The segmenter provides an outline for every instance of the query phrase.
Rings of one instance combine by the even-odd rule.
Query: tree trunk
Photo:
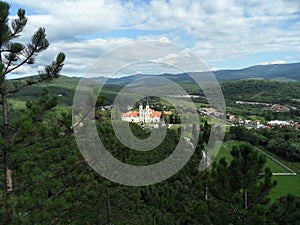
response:
[[[2,99],[3,121],[2,134],[4,142],[3,146],[4,158],[4,165],[6,182],[5,189],[8,194],[13,191],[12,169],[12,166],[9,148],[9,130],[8,115],[7,100],[7,96],[5,92],[5,87],[2,87],[2,94],[1,92]],[[5,85],[4,83],[3,86]]]
[[[5,185],[5,189],[6,193],[11,193],[13,190],[12,170],[12,166],[9,148],[9,133],[8,112],[7,99],[6,86],[5,75],[1,73],[1,77],[2,81],[0,89],[1,90],[2,110],[3,121],[2,124],[2,135],[4,143],[3,144],[4,163],[5,177],[5,181],[6,179]],[[0,53],[0,61],[2,64],[2,53]],[[1,49],[1,44],[0,47]]]
[[[111,216],[112,217],[111,213],[112,215],[111,210],[110,195],[109,188],[107,188],[107,198],[108,212],[108,221],[107,221],[109,225],[113,224],[112,223],[112,222]]]
[[[206,184],[204,193],[205,199],[206,202],[208,199],[208,186]]]
[[[246,187],[243,191],[243,196],[244,204],[244,208],[247,212],[248,206],[248,196],[247,189]]]

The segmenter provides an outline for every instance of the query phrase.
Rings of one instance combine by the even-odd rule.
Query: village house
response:
[[[290,123],[286,121],[285,121],[274,120],[270,121],[266,124],[271,126],[273,127],[276,126],[284,127],[291,126],[291,124]]]
[[[226,117],[227,120],[231,120],[230,121],[235,119],[235,115],[231,114],[227,114]]]
[[[201,107],[200,109],[199,107],[199,112],[203,115],[210,116],[219,117],[223,116],[223,113],[219,112],[214,108]]]
[[[288,112],[289,110],[289,108],[288,107],[277,104],[273,104],[275,105],[272,105],[270,109],[275,112]]]

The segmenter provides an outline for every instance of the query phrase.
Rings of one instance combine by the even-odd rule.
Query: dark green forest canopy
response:
[[[214,188],[221,188],[218,180],[220,176],[229,182],[233,172],[235,163],[227,164],[221,160],[216,169],[223,166],[233,169],[224,170],[218,177],[208,172],[199,172],[198,167],[202,154],[199,148],[185,167],[173,177],[161,183],[144,187],[130,187],[116,184],[105,179],[93,171],[83,159],[72,136],[56,136],[52,134],[46,140],[27,147],[21,151],[15,151],[13,159],[17,166],[13,169],[17,175],[17,184],[19,188],[15,195],[15,201],[11,202],[9,208],[0,207],[0,218],[5,218],[6,209],[15,209],[16,215],[13,221],[17,224],[37,224],[50,223],[57,218],[58,224],[109,224],[108,220],[113,224],[206,224],[224,224],[225,218],[227,225],[238,220],[227,203],[214,196],[215,191],[233,197],[234,209],[243,214],[243,219],[247,214],[250,220],[269,221],[273,224],[295,224],[297,206],[295,197],[283,198],[271,205],[266,199],[269,187],[263,191],[264,197],[258,205],[247,213],[243,208],[244,206],[237,200],[242,198],[242,194],[237,187],[226,186],[228,194],[223,187],[222,193]],[[112,126],[107,122],[102,122],[97,125],[101,139],[114,156],[127,163],[137,162],[141,165],[147,165],[150,161],[155,162],[169,155],[172,147],[177,143],[179,134],[175,131],[169,131],[164,142],[160,147],[162,151],[155,151],[146,157],[142,154],[137,155],[127,151],[113,134]],[[232,156],[239,160],[245,157],[250,157],[253,161],[257,156],[250,147],[246,147],[247,151],[243,153],[237,153],[242,149],[236,149]],[[131,128],[136,136],[143,139],[148,137],[149,133],[133,123]],[[256,210],[261,207],[266,210],[257,217]],[[276,213],[281,214],[286,213],[286,216],[277,221]],[[264,161],[262,157],[257,163],[262,169]],[[0,224],[10,224],[10,221],[1,220]],[[206,186],[208,189],[208,200],[205,201]],[[268,182],[269,173],[264,182]],[[251,174],[256,171],[254,166]],[[251,192],[250,197],[257,192]],[[259,181],[252,180],[253,184]],[[205,140],[201,136],[199,140]],[[262,176],[259,180],[265,179]],[[50,122],[54,119],[50,117]],[[239,166],[244,166],[242,162]],[[260,187],[264,187],[263,182]],[[6,197],[2,195],[2,199]]]
[[[1,206],[0,213],[0,218],[6,218],[7,209],[16,212],[14,220],[15,224],[48,224],[56,220],[58,224],[133,224],[238,224],[234,211],[239,210],[245,218],[246,215],[260,224],[296,224],[299,219],[299,197],[285,196],[273,203],[266,201],[258,205],[246,214],[241,203],[241,193],[235,189],[229,190],[225,197],[231,192],[233,197],[234,210],[226,203],[213,195],[220,183],[208,172],[199,172],[198,168],[202,153],[205,130],[199,138],[201,142],[197,147],[195,153],[189,162],[178,174],[164,182],[155,185],[144,187],[129,187],[113,183],[105,179],[93,171],[83,159],[72,135],[68,130],[71,124],[70,119],[70,108],[79,78],[61,77],[57,80],[44,84],[23,89],[19,93],[10,95],[9,100],[18,100],[24,103],[25,107],[11,109],[15,118],[28,118],[32,117],[30,104],[25,104],[28,99],[34,105],[43,102],[41,96],[45,87],[49,90],[49,101],[56,95],[58,102],[58,107],[49,110],[33,128],[31,119],[25,120],[22,126],[24,131],[39,132],[43,133],[44,140],[32,139],[25,134],[26,142],[22,144],[22,150],[13,152],[14,168],[17,190],[13,201]],[[259,101],[252,95],[257,94],[261,96],[262,103],[268,100],[277,103],[280,93],[285,93],[290,99],[299,97],[294,90],[299,90],[299,84],[249,80],[245,81],[227,82],[221,84],[224,91],[225,99],[229,99],[233,105],[235,100],[254,100]],[[106,133],[100,138],[110,150],[113,155],[124,162],[141,165],[147,165],[153,162],[157,162],[169,155],[178,140],[178,133],[174,130],[170,130],[164,143],[160,146],[163,151],[158,149],[146,157],[143,153],[135,154],[123,146],[114,135],[110,123],[105,120],[109,118],[109,113],[103,113],[104,121],[98,123],[99,134]],[[107,97],[105,104],[111,104],[114,98],[123,87],[106,85],[102,94]],[[149,131],[142,129],[133,123],[130,127],[136,136],[143,139],[149,137]],[[197,93],[196,87],[192,84],[182,84],[193,93]],[[226,179],[232,175],[229,169],[222,174],[217,176]],[[215,166],[230,168],[230,163],[222,161]],[[10,220],[1,220],[0,224],[13,224]],[[267,200],[269,191],[265,190],[263,200]],[[248,138],[253,138],[250,134],[244,134]],[[1,199],[6,199],[5,195],[1,194]],[[272,97],[273,92],[278,97]],[[207,193],[209,198],[205,201]]]
[[[114,224],[216,224],[224,224],[224,219],[229,217],[224,215],[229,213],[231,220],[235,220],[231,210],[223,203],[210,194],[207,203],[205,199],[205,187],[210,187],[207,182],[210,175],[204,172],[199,172],[198,167],[202,155],[198,148],[188,164],[175,176],[161,183],[146,187],[128,187],[110,182],[95,173],[82,158],[74,140],[71,136],[53,136],[53,132],[49,131],[49,137],[45,140],[34,145],[30,145],[21,151],[15,151],[13,159],[17,166],[13,169],[17,175],[17,186],[21,188],[16,192],[15,199],[8,208],[3,206],[0,211],[1,218],[5,218],[6,209],[14,209],[18,215],[13,219],[18,224],[50,223],[58,218],[59,224],[107,224],[109,220]],[[168,151],[158,151],[146,156],[131,154],[122,146],[114,136],[110,123],[99,123],[99,134],[105,131],[106,136],[101,139],[110,149],[111,153],[121,160],[128,163],[137,162],[145,166],[151,161],[159,161],[170,153],[168,149],[177,143],[178,134],[172,130],[165,140]],[[267,209],[276,208],[275,212],[284,213],[288,203],[290,210],[296,207],[294,196],[292,200],[282,199],[277,203],[263,205]],[[293,214],[295,210],[287,211],[286,223],[282,219],[277,223],[273,213],[268,216],[264,214],[259,217],[270,220],[274,224],[293,224],[297,216]],[[136,125],[132,124],[132,129],[137,137],[146,138],[149,134]],[[48,117],[49,122],[55,123],[56,118]],[[1,224],[10,224],[10,221],[2,220]],[[165,150],[164,143],[161,147]],[[224,178],[229,177],[225,174]]]

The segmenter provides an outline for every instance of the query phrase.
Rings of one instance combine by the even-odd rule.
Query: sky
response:
[[[255,65],[278,64],[300,62],[300,0],[249,0],[245,1],[239,0],[144,0],[45,0],[41,1],[33,0],[11,0],[7,2],[11,5],[10,18],[14,18],[19,7],[25,9],[28,20],[27,25],[19,39],[20,42],[27,43],[38,27],[45,27],[50,44],[49,48],[38,57],[37,63],[33,66],[23,66],[11,76],[30,75],[36,74],[40,70],[54,58],[58,52],[64,52],[67,57],[62,74],[70,76],[83,76],[88,70],[101,56],[121,46],[142,41],[159,41],[171,43],[185,48],[194,54],[206,65],[209,70],[232,69],[238,69]],[[126,73],[137,73],[144,72],[142,67],[129,70]],[[178,52],[178,61],[182,53]],[[153,72],[159,73],[156,67]]]

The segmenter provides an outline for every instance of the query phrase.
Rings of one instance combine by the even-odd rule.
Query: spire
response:
[[[143,110],[143,107],[142,102],[140,102],[139,107],[139,111]]]

